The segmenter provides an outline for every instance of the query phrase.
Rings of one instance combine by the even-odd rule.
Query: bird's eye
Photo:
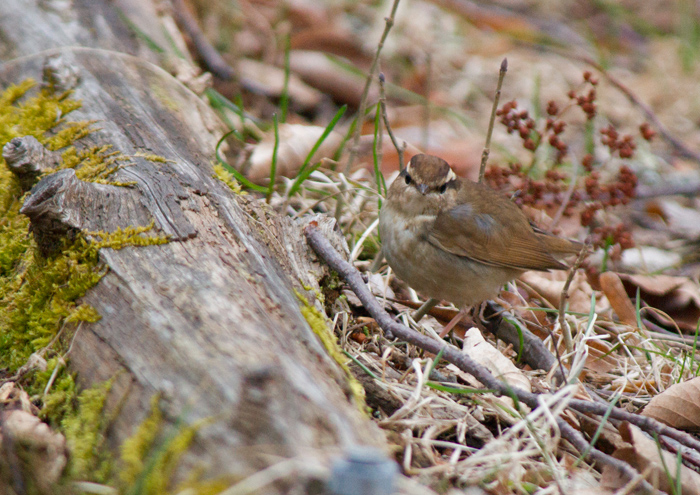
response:
[[[446,183],[439,187],[439,193],[442,194],[446,192],[447,187],[447,183]]]
[[[406,174],[405,177],[405,182],[408,186],[412,181],[412,179],[410,175]]]

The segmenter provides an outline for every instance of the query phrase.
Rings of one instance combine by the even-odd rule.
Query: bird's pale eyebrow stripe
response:
[[[456,176],[452,169],[450,169],[447,175],[447,180],[444,182],[449,182],[456,179]]]

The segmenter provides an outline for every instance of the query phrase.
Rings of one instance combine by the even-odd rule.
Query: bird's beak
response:
[[[428,188],[427,184],[416,184],[416,187],[421,194],[424,195],[428,192]]]

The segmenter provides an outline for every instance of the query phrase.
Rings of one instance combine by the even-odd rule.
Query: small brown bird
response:
[[[379,229],[384,255],[395,274],[425,296],[450,301],[461,308],[459,319],[465,314],[465,308],[493,297],[498,294],[503,285],[528,270],[567,269],[554,257],[577,253],[581,246],[567,240],[535,231],[524,214],[513,202],[484,185],[457,177],[446,161],[434,156],[420,154],[413,157],[391,186],[379,216]],[[443,335],[457,323],[457,318],[443,330]]]

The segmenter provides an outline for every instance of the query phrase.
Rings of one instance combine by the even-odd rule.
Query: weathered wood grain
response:
[[[112,178],[121,182],[136,182],[130,188],[80,182],[70,170],[45,177],[30,193],[24,210],[38,226],[47,215],[68,229],[106,230],[155,222],[155,232],[171,237],[167,245],[100,250],[100,259],[110,268],[107,276],[83,298],[103,315],[99,323],[82,325],[75,338],[70,358],[81,384],[88,385],[118,375],[109,404],[121,406],[109,434],[115,444],[131,433],[146,414],[151,396],[159,392],[169,421],[211,418],[213,422],[201,430],[186,462],[203,467],[208,476],[248,474],[272,462],[273,457],[308,456],[319,460],[352,443],[382,444],[382,436],[352,402],[344,373],[329,356],[303,317],[295,290],[314,300],[314,289],[324,270],[304,242],[298,225],[258,203],[233,194],[211,171],[215,145],[223,130],[210,109],[166,72],[140,59],[109,51],[80,48],[62,48],[5,64],[0,71],[0,84],[5,85],[30,77],[39,78],[46,58],[59,56],[79,74],[74,97],[83,101],[83,107],[69,116],[74,120],[95,120],[99,130],[81,141],[81,146],[110,144],[131,158],[131,164],[120,169]],[[165,164],[147,160],[138,154],[156,154],[168,160]]]

